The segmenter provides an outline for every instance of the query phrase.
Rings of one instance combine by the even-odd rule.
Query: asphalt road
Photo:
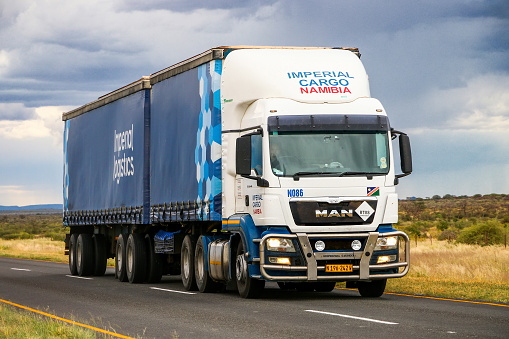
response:
[[[269,283],[261,299],[251,300],[241,299],[233,289],[219,294],[184,293],[179,276],[165,276],[160,284],[136,284],[122,283],[114,279],[114,270],[109,267],[105,276],[85,279],[69,276],[68,266],[64,264],[4,258],[0,258],[0,299],[43,311],[113,332],[132,337],[154,338],[365,338],[369,337],[418,338],[453,338],[480,337],[509,338],[509,305],[502,306],[445,300],[439,300],[388,294],[376,299],[362,299],[356,291],[340,289],[329,293],[281,291],[275,283]]]

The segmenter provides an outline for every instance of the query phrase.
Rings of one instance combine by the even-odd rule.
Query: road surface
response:
[[[509,305],[495,305],[385,294],[381,298],[369,299],[361,298],[355,290],[337,289],[330,293],[283,291],[274,283],[268,283],[262,298],[254,300],[241,299],[233,289],[222,293],[205,294],[184,292],[179,276],[165,276],[160,284],[136,284],[122,283],[114,279],[114,269],[108,268],[104,277],[77,278],[69,275],[68,264],[5,258],[0,258],[0,299],[130,337],[155,338],[371,338],[379,337],[408,338],[454,338],[477,337],[509,338]]]

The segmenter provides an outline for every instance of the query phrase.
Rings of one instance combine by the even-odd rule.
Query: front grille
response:
[[[294,201],[290,202],[290,206],[294,220],[297,225],[307,225],[311,226],[330,225],[358,225],[371,224],[373,221],[377,204],[377,200],[370,200],[368,201],[345,201],[338,203],[330,204],[326,202],[310,201]],[[359,209],[363,203],[367,203],[373,211],[369,217],[364,220],[358,213]]]

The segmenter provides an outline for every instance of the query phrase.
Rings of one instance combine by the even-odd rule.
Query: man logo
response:
[[[339,212],[336,210],[331,210],[330,212],[327,210],[315,210],[316,216],[316,218],[328,218],[335,217],[340,218],[353,217],[353,210],[351,209],[349,210],[342,210]]]

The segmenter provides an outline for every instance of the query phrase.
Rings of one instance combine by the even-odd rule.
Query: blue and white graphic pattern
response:
[[[210,210],[205,209],[205,214],[201,218],[206,219],[209,212],[211,220],[221,220],[221,150],[221,114],[220,91],[220,85],[222,69],[222,60],[214,60],[206,64],[199,66],[198,70],[199,86],[201,102],[201,107],[199,119],[199,126],[196,139],[195,158],[196,170],[197,168],[198,193],[197,202],[207,206],[210,204]]]

